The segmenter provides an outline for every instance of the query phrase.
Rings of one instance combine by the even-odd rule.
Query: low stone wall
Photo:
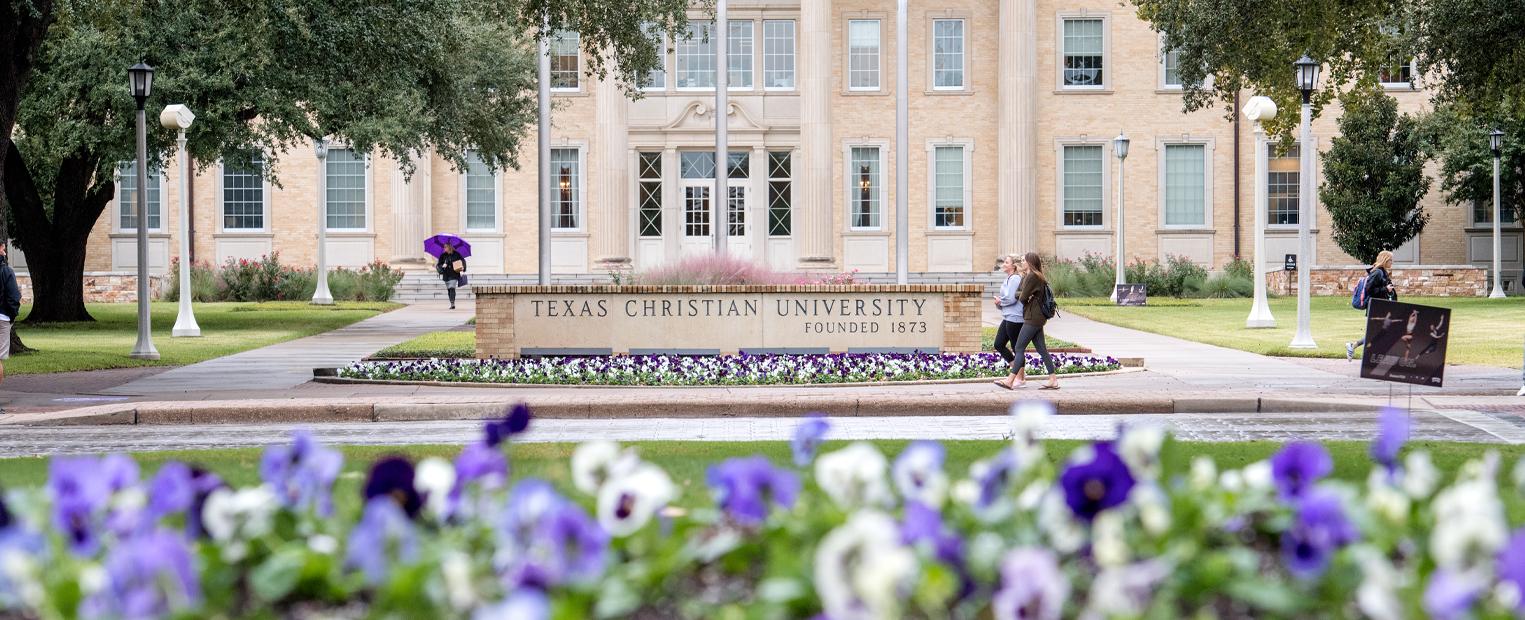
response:
[[[1421,266],[1397,267],[1392,270],[1392,281],[1400,297],[1415,296],[1458,297],[1480,297],[1488,294],[1486,270],[1473,266],[1451,265]],[[1321,266],[1313,268],[1310,283],[1311,294],[1317,296],[1350,296],[1357,281],[1366,274],[1366,266]],[[1274,271],[1266,274],[1268,288],[1275,294],[1295,293],[1297,284],[1296,272]]]
[[[977,284],[948,285],[716,286],[475,286],[477,356],[510,358],[528,355],[586,355],[672,353],[678,354],[907,352],[911,350],[974,353],[981,349],[983,287]]]
[[[85,272],[83,285],[85,303],[129,303],[137,301],[137,278],[135,274],[116,272]],[[17,274],[17,281],[22,295],[23,303],[30,303],[34,298],[32,293],[31,276],[27,274]],[[149,281],[150,295],[152,299],[160,298],[163,294],[164,276],[150,276]]]

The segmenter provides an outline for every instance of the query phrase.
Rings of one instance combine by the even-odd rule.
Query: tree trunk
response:
[[[67,232],[47,241],[48,252],[28,261],[32,282],[33,306],[26,319],[26,323],[43,323],[94,320],[85,307],[83,292],[84,266],[89,228],[81,233],[71,234]]]
[[[44,211],[41,198],[17,144],[12,142],[4,157],[6,195],[17,225],[12,232],[17,245],[28,254],[34,301],[32,309],[25,320],[30,323],[94,321],[85,308],[83,294],[83,276],[87,243],[91,231],[114,192],[114,182],[93,183],[99,157],[80,151],[65,157],[60,163],[55,179],[52,218]]]

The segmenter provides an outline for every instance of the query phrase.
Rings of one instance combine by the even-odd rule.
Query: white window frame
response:
[[[686,36],[678,38],[674,43],[672,81],[673,88],[679,92],[701,92],[714,90],[714,66],[718,60],[715,53],[717,42],[714,32],[714,20],[691,19],[688,26],[692,29],[700,28],[706,24],[710,25],[711,31],[706,37],[702,32],[696,33],[691,37]],[[680,57],[689,56],[683,53],[684,45],[705,45],[710,47],[709,57],[711,66],[708,70],[711,84],[707,86],[681,86],[684,70],[680,68],[678,61]],[[700,53],[691,56],[701,59],[706,54]]]
[[[671,73],[669,69],[670,47],[668,43],[667,35],[656,23],[647,23],[642,26],[647,32],[649,38],[654,32],[659,51],[659,63],[662,68],[647,72],[645,77],[649,83],[653,74],[661,75],[662,81],[660,85],[646,84],[642,85],[640,90],[644,92],[665,92],[668,87],[669,77]]]
[[[764,207],[762,211],[764,215],[763,230],[765,236],[774,239],[788,239],[793,237],[795,219],[793,217],[796,204],[795,190],[796,184],[795,170],[799,160],[800,150],[796,148],[785,149],[775,148],[764,150],[764,172],[765,176],[764,193],[761,197]],[[789,234],[783,235],[774,235],[772,229],[772,186],[773,182],[787,182],[789,186],[788,194]],[[773,153],[787,153],[789,158],[789,175],[781,177],[772,175],[771,159]]]
[[[1156,141],[1157,164],[1158,172],[1157,188],[1158,224],[1161,229],[1176,230],[1195,230],[1212,229],[1214,225],[1214,173],[1215,139],[1208,137],[1195,137],[1185,135],[1173,138],[1161,138]],[[1169,225],[1166,215],[1167,203],[1167,149],[1171,146],[1201,146],[1203,153],[1203,224]]]
[[[667,159],[663,149],[631,148],[633,168],[630,175],[631,183],[630,194],[633,198],[632,233],[635,239],[664,239],[669,216],[666,209],[668,193]],[[643,205],[641,189],[644,184],[655,184],[657,191],[657,235],[643,235]],[[659,174],[654,178],[641,178],[642,155],[655,155]]]
[[[552,144],[552,150],[564,150],[569,149],[577,151],[577,162],[578,168],[576,176],[574,211],[577,227],[556,227],[557,214],[556,209],[556,197],[551,198],[551,217],[550,228],[552,233],[559,234],[574,234],[587,232],[587,180],[588,172],[587,163],[588,147],[586,143],[575,141],[570,141],[559,144]],[[557,176],[557,171],[551,170],[552,192],[559,192]]]
[[[1061,12],[1056,15],[1056,32],[1055,45],[1057,52],[1055,56],[1055,87],[1057,92],[1079,93],[1110,92],[1113,82],[1114,64],[1112,55],[1111,34],[1111,21],[1109,13],[1083,10],[1071,12]],[[1066,21],[1075,19],[1092,20],[1100,20],[1102,24],[1102,84],[1090,85],[1066,85],[1064,79],[1065,66],[1064,27]]]
[[[469,160],[468,166],[462,169],[458,175],[459,216],[460,228],[465,233],[475,233],[496,234],[501,232],[502,228],[503,213],[502,200],[503,196],[502,185],[502,170],[496,169],[489,169],[492,179],[493,201],[493,226],[489,228],[474,228],[470,226],[468,179],[470,173]],[[474,156],[476,150],[472,149],[467,152],[468,158]]]
[[[1318,189],[1322,183],[1322,158],[1318,148],[1321,140],[1316,132],[1312,137],[1314,150],[1313,171],[1314,171],[1312,204],[1309,210],[1311,216],[1309,224],[1310,230],[1317,231],[1321,206],[1318,195]],[[1299,230],[1299,224],[1272,224],[1264,220],[1260,224],[1268,231],[1295,231]],[[1268,151],[1267,157],[1268,161],[1267,169],[1261,178],[1269,194],[1269,185],[1268,181],[1270,156]],[[1268,139],[1259,139],[1256,143],[1256,148],[1265,149],[1273,142]],[[1301,178],[1298,190],[1301,194]],[[1267,214],[1269,218],[1270,212],[1268,204]],[[1299,195],[1299,201],[1303,196]]]
[[[754,90],[759,78],[756,59],[759,51],[756,21],[751,19],[729,19],[728,23],[727,38],[727,91],[745,91]],[[750,49],[743,54],[734,50],[740,39],[734,36],[731,28],[744,23],[748,31],[748,45]],[[746,64],[745,70],[748,77],[747,83],[739,86],[733,75],[735,71],[730,66],[737,62],[743,58]]]
[[[798,83],[798,22],[794,19],[764,19],[762,22],[763,44],[761,51],[763,56],[762,84],[765,91],[795,91]],[[769,24],[788,24],[789,40],[788,66],[789,86],[771,86],[768,73],[782,70],[771,69],[770,59],[780,59],[786,56],[779,54],[769,54],[767,50],[769,41],[768,30]]]
[[[1113,160],[1112,143],[1110,139],[1088,136],[1060,138],[1055,140],[1055,182],[1056,186],[1054,211],[1055,217],[1055,231],[1086,231],[1093,232],[1110,230],[1113,224],[1112,217],[1112,190],[1113,177],[1111,160]],[[1065,225],[1064,220],[1065,185],[1064,180],[1064,149],[1069,146],[1100,146],[1102,162],[1102,188],[1101,225]]]
[[[854,93],[879,93],[884,91],[884,49],[885,45],[884,26],[884,19],[875,16],[851,17],[845,21],[843,66],[844,85],[847,91]],[[874,86],[853,86],[852,57],[852,24],[860,22],[873,22],[877,27],[877,41],[874,56],[876,62],[875,81]]]
[[[1378,72],[1378,80],[1380,85],[1384,90],[1397,91],[1408,91],[1417,90],[1416,84],[1418,79],[1418,67],[1416,58],[1411,58],[1407,64],[1410,73],[1411,81],[1405,81],[1391,82],[1383,80],[1381,71]]]
[[[129,161],[118,162],[115,172],[118,177],[112,201],[113,211],[116,215],[113,219],[118,232],[127,233],[135,233],[138,228],[124,226],[122,220],[123,216],[121,200],[122,190],[119,180],[122,168],[135,162]],[[162,167],[157,170],[160,199],[159,204],[159,226],[146,229],[152,233],[160,233],[164,231],[167,218],[167,184],[166,180],[167,172]]]
[[[1180,82],[1172,84],[1168,80],[1168,63],[1170,51],[1165,48],[1166,41],[1165,36],[1162,32],[1158,37],[1159,77],[1159,90],[1180,91],[1184,90],[1184,82]],[[1177,74],[1179,80],[1179,68]]]
[[[974,151],[974,140],[969,138],[929,140],[926,144],[927,164],[927,227],[928,231],[951,232],[963,232],[972,230],[973,199],[973,190],[972,162]],[[939,147],[955,147],[963,150],[962,192],[963,224],[959,226],[937,226],[937,165],[936,152]]]
[[[929,16],[927,40],[929,44],[927,52],[927,63],[928,71],[927,82],[931,91],[942,92],[963,92],[969,90],[969,62],[970,52],[969,43],[970,39],[969,32],[970,20],[962,16],[950,16]],[[959,38],[961,42],[959,78],[959,84],[955,86],[937,86],[936,56],[937,24],[940,22],[958,22],[960,26]]]
[[[888,218],[886,205],[891,199],[889,188],[886,184],[887,169],[890,165],[889,156],[889,142],[876,140],[858,140],[843,142],[842,157],[844,177],[844,208],[843,212],[845,228],[851,232],[885,232]],[[869,227],[860,227],[853,224],[853,202],[859,189],[856,185],[858,174],[853,168],[852,152],[853,148],[876,148],[878,152],[879,166],[873,182],[879,188],[878,213],[878,225]]]
[[[373,169],[371,156],[367,153],[360,156],[364,171],[364,208],[365,226],[361,228],[331,228],[327,226],[329,210],[329,204],[327,198],[327,192],[331,189],[331,185],[327,181],[327,167],[330,161],[327,157],[323,160],[322,171],[325,179],[322,214],[322,223],[326,232],[341,233],[366,233],[371,232],[374,222],[373,197]],[[329,155],[338,150],[354,150],[352,146],[347,144],[330,142],[328,150]]]
[[[216,185],[218,209],[216,230],[223,233],[240,234],[254,234],[270,232],[271,202],[272,185],[261,169],[262,202],[261,227],[257,228],[229,228],[225,227],[226,217],[225,170],[226,162],[219,158],[217,166],[217,181]],[[262,168],[268,164],[268,157],[262,153]]]
[[[572,93],[581,92],[582,84],[582,66],[580,44],[580,33],[569,31],[558,31],[551,36],[549,46],[551,53],[552,69],[551,73],[553,86],[549,90],[554,93]],[[557,55],[554,49],[559,42],[564,44],[569,36],[574,46],[574,55],[576,59],[576,70],[574,74],[575,85],[570,87],[554,87],[556,71],[554,64]]]

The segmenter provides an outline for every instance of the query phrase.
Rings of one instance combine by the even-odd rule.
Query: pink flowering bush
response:
[[[304,300],[312,297],[317,286],[313,267],[304,268],[281,263],[278,251],[255,259],[229,259],[217,268],[201,262],[192,265],[192,300],[199,302]],[[339,267],[330,269],[329,284],[334,299],[344,301],[388,301],[404,274],[379,259],[356,270]],[[169,284],[165,299],[178,300],[179,258],[172,260]]]
[[[730,255],[703,254],[682,258],[650,270],[633,275],[630,279],[631,284],[648,285],[853,285],[857,269],[847,273],[825,275],[774,271],[766,265],[747,258]]]

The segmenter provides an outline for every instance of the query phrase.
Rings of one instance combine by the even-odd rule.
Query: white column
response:
[[[903,285],[908,283],[908,193],[909,146],[908,141],[908,39],[907,34],[908,0],[897,0],[896,37],[897,58],[896,63],[896,119],[895,174],[895,230],[896,282]]]
[[[711,202],[712,221],[711,231],[714,249],[717,254],[726,254],[728,241],[727,220],[729,197],[728,137],[727,133],[729,112],[728,91],[728,59],[727,50],[728,21],[727,0],[716,0],[716,6],[714,40],[716,48],[715,105],[715,190]]]
[[[1288,348],[1301,349],[1317,348],[1311,333],[1311,273],[1313,266],[1313,241],[1310,228],[1315,198],[1313,181],[1314,169],[1313,164],[1316,147],[1313,143],[1311,132],[1311,106],[1305,93],[1301,111],[1301,132],[1299,149],[1300,169],[1299,214],[1299,241],[1297,301],[1297,330]]]
[[[832,209],[834,178],[830,100],[832,92],[832,64],[836,57],[831,50],[832,0],[808,0],[801,3],[800,37],[798,65],[801,105],[801,161],[794,177],[798,209],[793,222],[800,265],[806,269],[830,269],[835,264]]]
[[[1035,135],[1036,131],[1036,0],[1008,0],[1000,3],[998,61],[998,223],[998,247],[1001,254],[1037,252]]]
[[[330,305],[334,303],[328,284],[328,273],[326,259],[326,183],[326,158],[328,146],[325,138],[315,139],[315,151],[318,159],[317,184],[317,262],[315,274],[317,281],[314,295],[310,303],[317,305]]]
[[[189,166],[185,133],[182,128],[177,135],[177,156],[178,172],[177,176],[179,212],[178,224],[180,265],[178,281],[179,298],[177,319],[172,330],[172,337],[199,337],[201,332],[193,312],[191,294],[191,272],[193,267],[189,260],[190,233],[188,196]]]
[[[551,268],[551,174],[550,165],[551,99],[550,95],[549,24],[548,14],[542,14],[542,34],[538,41],[538,77],[537,82],[538,120],[537,142],[539,154],[537,172],[538,187],[537,252],[538,256],[537,283],[542,286],[550,284]]]
[[[392,188],[392,211],[393,231],[391,263],[427,263],[422,247],[423,240],[432,235],[432,153],[416,153],[414,157],[414,170],[410,178],[399,163],[394,164]],[[462,221],[456,233],[464,232],[466,222]]]
[[[594,168],[599,189],[596,195],[599,214],[593,248],[597,271],[620,270],[630,267],[629,233],[630,229],[629,163],[627,109],[626,99],[612,72],[597,84],[595,133],[597,138],[598,163]]]
[[[1254,194],[1254,219],[1252,226],[1254,231],[1253,252],[1254,302],[1246,323],[1246,328],[1268,328],[1275,327],[1276,323],[1268,304],[1265,271],[1265,226],[1267,219],[1267,174],[1268,156],[1266,151],[1265,132],[1260,122],[1256,119],[1251,119],[1254,154],[1254,177],[1252,185]],[[1270,118],[1258,114],[1258,118]]]

